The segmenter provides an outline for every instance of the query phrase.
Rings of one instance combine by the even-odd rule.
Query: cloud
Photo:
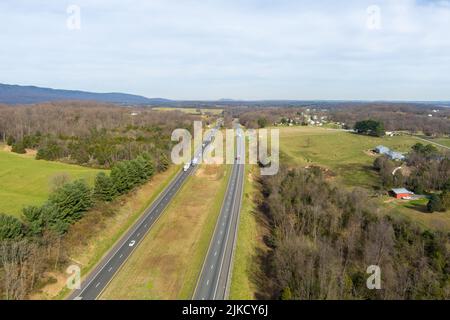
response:
[[[336,1],[252,0],[203,0],[99,1],[75,0],[71,2],[8,0],[0,2],[0,82],[36,84],[46,86],[102,91],[124,91],[151,96],[185,99],[212,99],[224,97],[252,99],[407,99],[418,100],[449,99],[450,61],[448,54],[450,47],[450,6],[448,1],[385,0],[376,2],[349,0],[344,4]],[[66,28],[66,8],[70,3],[81,7],[81,31],[71,31]],[[367,7],[375,4],[380,10],[380,29],[367,28]]]

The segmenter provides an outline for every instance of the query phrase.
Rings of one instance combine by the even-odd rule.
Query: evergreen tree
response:
[[[26,150],[24,145],[22,141],[18,141],[18,142],[12,144],[12,146],[11,151],[15,153],[21,154],[25,154],[26,152]]]
[[[442,201],[439,195],[435,194],[433,194],[430,199],[427,205],[427,208],[428,212],[432,213],[436,211],[443,211],[443,206]]]
[[[30,206],[23,209],[23,218],[28,228],[30,234],[34,236],[38,236],[41,235],[45,227],[45,213],[44,206],[40,207],[34,206]]]
[[[116,190],[113,182],[112,179],[103,172],[100,172],[97,176],[95,182],[94,193],[94,197],[99,200],[108,202],[113,200],[116,194]]]
[[[115,165],[114,166],[111,171],[111,175],[110,175],[116,190],[119,194],[123,194],[129,190],[128,175],[127,168],[124,162],[120,162]]]
[[[24,228],[22,222],[18,219],[12,216],[0,213],[0,241],[3,240],[14,240],[22,238],[24,234]]]
[[[61,233],[65,232],[70,224],[74,223],[82,217],[85,211],[89,209],[92,205],[92,200],[91,191],[84,181],[79,180],[72,183],[69,183],[58,189],[49,197],[49,204],[55,207],[50,214],[49,221],[49,226],[53,229]]]
[[[159,158],[158,167],[158,172],[163,172],[167,170],[169,166],[170,165],[169,160],[166,154],[165,153],[161,153]]]

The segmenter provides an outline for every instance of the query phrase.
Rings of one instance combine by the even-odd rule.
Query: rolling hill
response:
[[[2,84],[0,82],[0,103],[9,104],[30,104],[54,101],[71,100],[86,100],[103,102],[108,103],[140,105],[147,104],[162,104],[169,103],[170,100],[158,98],[147,98],[143,96],[121,93],[97,93],[73,90],[63,90],[30,86],[26,86]]]

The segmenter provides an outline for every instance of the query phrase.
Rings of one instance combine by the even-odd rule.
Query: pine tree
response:
[[[49,222],[50,227],[59,232],[63,233],[67,230],[68,226],[81,218],[86,210],[88,210],[92,205],[91,191],[84,181],[79,180],[72,183],[69,183],[58,189],[49,197],[49,204],[54,206],[54,210],[52,210]]]
[[[442,211],[443,209],[442,201],[439,195],[435,194],[433,194],[430,199],[427,205],[427,208],[428,212],[432,213],[436,211]]]
[[[111,175],[110,175],[115,188],[119,194],[123,194],[129,190],[128,173],[127,168],[125,162],[120,162],[115,165],[114,166],[111,171]]]
[[[24,228],[22,222],[18,219],[12,216],[0,213],[0,241],[3,240],[11,240],[20,239],[24,234]]]
[[[112,179],[103,172],[100,172],[97,176],[95,182],[94,193],[94,197],[99,200],[108,202],[113,200],[116,194],[116,190],[113,182]]]
[[[157,168],[159,172],[163,172],[167,170],[170,164],[167,155],[165,153],[161,153],[159,159],[158,168]]]

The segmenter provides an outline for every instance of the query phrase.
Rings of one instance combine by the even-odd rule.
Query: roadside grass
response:
[[[257,299],[257,293],[258,289],[257,284],[258,275],[262,272],[260,269],[262,265],[258,262],[258,258],[262,251],[268,250],[264,243],[263,238],[268,230],[256,215],[257,205],[256,198],[258,194],[254,182],[257,166],[246,165],[243,200],[240,215],[237,243],[235,251],[230,291],[230,300],[252,300]]]
[[[318,165],[331,170],[336,176],[337,180],[347,186],[357,186],[373,188],[379,185],[376,173],[372,170],[372,166],[375,156],[369,155],[367,151],[372,149],[378,145],[382,144],[398,151],[405,152],[409,150],[411,146],[417,143],[417,139],[407,136],[384,137],[380,138],[354,134],[345,131],[313,127],[288,127],[284,128],[280,128],[280,147],[282,154],[282,160],[289,165],[300,165],[304,166],[313,165]]]
[[[35,160],[31,155],[20,155],[5,151],[0,145],[0,212],[20,217],[23,207],[34,205],[41,205],[46,201],[51,191],[51,182],[54,177],[61,174],[67,174],[71,180],[82,179],[86,180],[92,186],[97,173],[104,170],[94,169],[61,163],[41,160]]]
[[[109,285],[102,294],[101,299],[191,299],[204,261],[221,207],[232,167],[225,165],[202,165],[193,176],[191,176],[175,197],[169,206]]]
[[[110,204],[93,210],[87,213],[84,218],[71,227],[64,240],[64,246],[71,261],[81,267],[82,276],[87,275],[102,259],[122,236],[137,220],[172,180],[180,169],[180,166],[171,166],[166,172],[157,174],[147,183],[137,189],[130,194],[122,196]],[[57,279],[57,282],[42,288],[41,292],[36,293],[32,298],[37,299],[64,299],[71,291],[64,287],[67,276],[64,272],[54,272],[48,276]]]

